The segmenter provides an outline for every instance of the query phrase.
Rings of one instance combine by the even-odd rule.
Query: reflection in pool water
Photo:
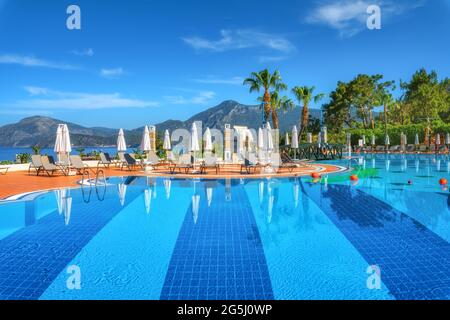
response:
[[[227,179],[223,180],[134,177],[110,178],[105,184],[31,194],[20,200],[0,204],[0,299],[437,299],[450,297],[450,192],[438,184],[439,177],[450,179],[450,162],[446,156],[400,155],[386,155],[362,156],[337,163],[351,166],[360,179],[356,184],[348,180],[348,173],[325,176],[316,182],[309,178]],[[368,268],[371,264],[381,268],[381,289],[368,289]],[[81,273],[80,290],[67,287],[68,266],[78,266]]]

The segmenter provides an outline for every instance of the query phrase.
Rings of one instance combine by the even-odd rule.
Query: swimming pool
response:
[[[0,299],[450,299],[450,192],[437,184],[440,177],[450,179],[450,160],[444,156],[406,155],[366,155],[335,163],[351,166],[360,178],[357,184],[348,181],[349,173],[324,176],[318,182],[308,178],[225,179],[221,180],[136,177],[110,178],[106,184],[28,194],[17,200],[0,203]]]

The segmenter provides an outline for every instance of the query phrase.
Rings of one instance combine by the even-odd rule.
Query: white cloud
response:
[[[33,56],[29,56],[13,54],[4,54],[0,56],[0,64],[14,64],[23,66],[28,67],[39,67],[56,69],[65,70],[75,70],[80,68],[72,65],[61,63],[57,63],[37,58]]]
[[[381,9],[381,19],[383,24],[394,16],[397,16],[424,5],[424,0],[393,1],[389,0],[385,1],[375,0],[359,0],[355,1],[349,0],[343,0],[337,1],[333,0],[319,6],[314,9],[306,18],[306,22],[312,24],[320,24],[325,25],[337,30],[342,37],[350,37],[362,31],[366,28],[366,22],[368,17],[367,8],[371,5],[379,5]]]
[[[110,79],[117,79],[121,77],[121,76],[125,74],[125,71],[122,69],[124,68],[114,68],[110,69],[101,69],[100,74],[102,77]]]
[[[242,85],[244,79],[241,77],[235,77],[222,79],[211,77],[206,77],[208,78],[197,79],[193,79],[193,81],[197,83],[208,84],[216,84],[235,85]]]
[[[52,90],[45,88],[30,86],[25,87],[25,89],[33,98],[18,101],[12,106],[17,108],[49,110],[62,109],[76,110],[91,109],[122,108],[144,108],[158,106],[157,102],[122,97],[120,93],[99,94],[76,92],[69,92]]]
[[[78,56],[85,56],[92,57],[94,54],[94,52],[92,48],[88,48],[80,51],[76,50],[71,51],[70,53],[71,53]]]
[[[176,104],[180,105],[185,104],[190,104],[203,105],[209,103],[215,96],[215,92],[209,91],[200,91],[196,96],[188,98],[185,97],[180,95],[174,96],[165,96],[164,98],[168,103],[172,104]]]
[[[221,38],[217,40],[211,40],[196,36],[182,38],[185,43],[197,50],[203,50],[219,52],[234,50],[260,47],[280,52],[289,53],[295,51],[295,47],[289,40],[282,36],[245,29],[237,30],[221,30],[220,34]]]

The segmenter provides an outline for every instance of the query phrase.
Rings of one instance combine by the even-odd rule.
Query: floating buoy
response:
[[[353,181],[358,181],[359,179],[357,175],[355,174],[354,174],[350,176],[350,180]]]
[[[443,186],[448,185],[448,180],[446,178],[442,178],[439,180],[439,184]]]
[[[315,172],[314,171],[311,175],[312,178],[315,179],[319,179],[321,176],[319,173]]]

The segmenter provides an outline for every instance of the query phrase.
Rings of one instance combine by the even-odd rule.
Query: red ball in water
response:
[[[446,178],[442,178],[439,180],[439,184],[443,186],[448,185],[448,180]]]
[[[321,176],[319,173],[315,172],[314,171],[311,175],[312,178],[315,179],[319,179]]]
[[[358,181],[359,179],[357,175],[355,174],[354,174],[350,176],[350,180],[353,181]]]

